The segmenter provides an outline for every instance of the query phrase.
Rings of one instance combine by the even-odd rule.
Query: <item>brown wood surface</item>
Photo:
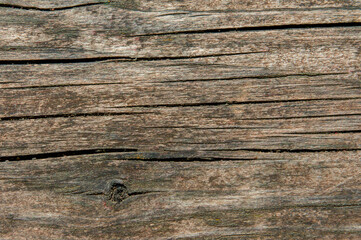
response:
[[[111,1],[93,0],[52,1],[48,0],[0,0],[0,239],[360,239],[361,229],[361,1],[322,0],[318,1],[237,1],[115,0]]]

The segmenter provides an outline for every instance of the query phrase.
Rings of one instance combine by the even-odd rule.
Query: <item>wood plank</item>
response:
[[[151,239],[184,238],[211,239],[216,237],[233,238],[285,238],[302,239],[312,237],[321,237],[356,239],[360,232],[360,188],[359,175],[361,151],[349,152],[297,153],[260,153],[258,161],[225,161],[207,162],[201,161],[183,162],[172,162],[120,160],[129,158],[129,153],[87,155],[46,159],[34,161],[19,161],[3,162],[0,166],[0,233],[3,239],[15,238],[20,239],[42,236],[46,238],[64,238],[79,239],[90,236],[94,238]],[[122,180],[127,189],[128,197],[118,202],[107,199],[107,184],[117,179]],[[220,157],[241,158],[249,154],[243,151],[228,153],[215,153]],[[200,151],[193,156],[205,156]],[[175,153],[173,157],[183,155]]]
[[[182,84],[144,84],[140,86],[135,85],[115,85],[53,88],[1,91],[0,103],[2,103],[0,116],[2,120],[40,118],[64,115],[72,116],[91,114],[100,115],[143,112],[152,111],[158,107],[165,107],[208,106],[233,105],[231,106],[217,107],[226,114],[225,108],[237,112],[238,119],[277,119],[333,116],[361,114],[361,100],[358,96],[359,90],[345,87],[334,88],[334,84],[315,85],[311,84],[293,85],[284,85],[276,89],[278,85],[270,85],[275,81],[270,81],[265,85],[247,86],[247,82],[239,81],[233,83],[223,81],[204,84],[190,83]],[[183,89],[189,89],[186,95]],[[280,95],[273,94],[272,90]],[[170,100],[167,96],[173,96]]]
[[[328,34],[327,29],[331,27],[338,27],[339,37],[354,39],[349,44],[356,42],[353,48],[342,47],[352,52],[351,56],[358,52],[352,50],[359,45],[360,38],[359,27],[361,23],[361,10],[357,8],[338,9],[336,14],[334,9],[294,10],[282,10],[254,12],[210,12],[200,14],[196,12],[186,12],[182,14],[172,14],[168,11],[149,12],[125,10],[111,4],[109,5],[98,5],[52,12],[4,8],[0,8],[0,34],[2,38],[0,49],[2,62],[48,59],[81,59],[113,57],[134,59],[135,58],[169,57],[176,56],[195,56],[203,54],[209,49],[214,49],[209,54],[239,53],[248,52],[255,48],[259,51],[266,51],[269,47],[262,42],[263,36],[268,43],[272,39],[283,39],[281,35],[288,35],[288,30],[295,28],[312,28],[325,27],[323,38],[327,38]],[[304,41],[312,35],[307,32],[290,32],[294,39],[301,36]],[[221,29],[230,31],[228,37],[215,34],[207,41],[201,40],[209,37],[208,33],[216,33]],[[233,33],[237,30],[245,30],[249,27],[264,31],[246,33]],[[278,27],[284,29],[268,37],[267,33]],[[181,33],[197,33],[197,31],[205,34],[198,36],[188,36]],[[258,39],[252,47],[252,41],[244,44],[239,44],[240,41],[245,42],[249,36],[249,40]],[[230,42],[227,49],[223,49],[226,45],[213,42],[213,41]],[[166,36],[151,36],[158,34],[169,34]],[[147,45],[154,46],[150,51]],[[236,36],[232,43],[232,34]],[[197,45],[205,49],[197,49]],[[285,37],[284,41],[290,38]],[[184,51],[184,47],[189,49]],[[323,50],[328,50],[324,46]]]
[[[7,68],[13,72],[8,73],[4,71],[1,75],[4,82],[0,86],[0,118],[4,120],[11,118],[24,118],[65,114],[70,115],[98,113],[100,114],[130,112],[138,112],[140,107],[170,107],[232,104],[237,106],[239,110],[243,109],[243,119],[266,118],[321,116],[347,114],[360,114],[361,104],[360,100],[361,90],[357,74],[319,74],[307,76],[302,74],[288,75],[260,75],[252,77],[232,76],[228,79],[228,74],[224,72],[225,76],[213,79],[201,76],[205,79],[176,80],[177,76],[172,76],[174,80],[166,78],[166,74],[157,78],[157,74],[163,70],[148,65],[148,69],[142,68],[143,64],[128,65],[109,63],[86,66],[82,70],[78,67],[65,71],[70,66],[35,66],[31,68],[33,72],[28,72],[29,66],[23,67]],[[204,72],[210,68],[217,68],[216,63],[204,67]],[[179,66],[166,67],[164,71],[171,69],[176,72]],[[145,73],[141,75],[137,74],[130,76],[131,72],[141,71]],[[229,74],[237,75],[237,69]],[[193,74],[187,71],[188,75]]]
[[[241,149],[259,151],[306,151],[345,150],[360,149],[360,115],[326,117],[316,118],[266,119],[243,120],[237,111],[225,106],[220,107],[183,107],[156,109],[144,109],[136,113],[117,114],[113,116],[61,116],[47,118],[4,121],[0,122],[0,126],[2,130],[0,150],[3,156],[10,156],[92,149],[115,149],[122,148],[146,151],[206,150],[231,151]]]
[[[361,0],[280,1],[276,0],[243,1],[97,0],[46,1],[42,0],[0,0],[0,239],[310,239],[358,239],[361,234],[361,77]]]
[[[298,0],[290,2],[288,1],[266,0],[250,1],[252,0],[238,1],[215,0],[209,1],[199,0],[195,2],[186,1],[154,0],[150,1],[132,0],[125,1],[117,0],[58,0],[54,1],[44,0],[0,0],[0,4],[5,4],[18,6],[55,9],[65,7],[70,7],[85,4],[101,3],[106,4],[113,4],[125,8],[135,9],[141,11],[165,11],[173,10],[196,11],[215,11],[258,10],[281,9],[285,8],[288,9],[293,8],[298,9],[311,8],[309,9],[318,8],[355,8],[360,6],[361,2],[358,0],[350,0],[346,1],[332,0],[308,1]]]
[[[191,59],[171,60],[124,62],[77,63],[59,64],[0,65],[1,72],[0,89],[43,86],[71,85],[104,84],[115,83],[120,84],[136,82],[143,83],[171,82],[178,81],[234,80],[248,78],[270,78],[269,82],[278,77],[291,77],[295,75],[292,81],[297,81],[297,77],[305,79],[314,75],[327,75],[331,78],[339,80],[341,85],[344,82],[353,82],[354,86],[358,86],[360,71],[360,54],[350,50],[331,49],[323,50],[321,46],[312,48],[312,52],[305,49],[299,53],[300,48],[270,53],[254,53],[229,56],[203,57]],[[327,76],[319,76],[321,80],[327,81]],[[338,75],[348,75],[343,77]]]

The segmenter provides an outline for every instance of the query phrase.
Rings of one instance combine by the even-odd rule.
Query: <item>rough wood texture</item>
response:
[[[4,210],[0,216],[0,227],[4,238],[25,238],[30,233],[41,235],[44,239],[59,238],[91,237],[96,239],[113,238],[117,239],[132,238],[158,239],[181,238],[252,238],[300,239],[320,237],[324,238],[357,239],[360,233],[361,196],[360,185],[360,152],[341,153],[273,154],[258,154],[259,159],[251,161],[227,161],[205,162],[144,161],[122,160],[141,156],[142,152],[132,157],[128,154],[102,154],[86,156],[67,157],[35,161],[11,162],[3,163],[0,174],[1,188],[0,208]],[[129,197],[119,203],[108,200],[107,184],[115,179],[124,181]],[[230,155],[214,153],[210,155],[229,159]],[[250,155],[244,152],[234,152],[231,156]],[[197,153],[203,157],[206,153]]]
[[[353,44],[352,36],[359,33],[359,29],[353,34],[352,27],[361,25],[361,12],[360,8],[322,9],[257,11],[245,11],[197,12],[189,11],[180,13],[174,10],[154,11],[149,12],[128,10],[112,5],[96,5],[59,11],[44,12],[42,11],[2,8],[0,14],[0,33],[2,37],[0,48],[2,53],[0,61],[18,60],[91,58],[98,57],[123,57],[132,59],[142,57],[148,58],[161,57],[184,56],[211,55],[215,52],[227,53],[232,52],[249,52],[249,48],[254,48],[257,52],[264,51],[271,47],[275,39],[282,39],[289,47],[285,51],[293,44],[288,37],[282,38],[288,31],[277,31],[274,36],[268,32],[274,29],[283,30],[306,27],[316,28],[323,27],[332,35],[340,31],[350,31],[350,33],[341,33],[341,38],[350,38],[349,45]],[[301,37],[311,40],[319,40],[312,33],[302,31],[293,39]],[[232,32],[235,37],[219,34],[220,31],[227,32],[237,30],[242,33]],[[356,43],[353,48],[346,48],[346,51],[352,51],[351,57],[359,50]],[[328,29],[341,26],[347,27],[334,32]],[[259,30],[248,34],[244,34],[244,30]],[[212,34],[215,39],[209,39],[206,33],[219,33]],[[338,36],[327,36],[334,42]],[[323,50],[331,51],[335,48],[327,49],[325,44]],[[200,37],[191,33],[203,33]],[[307,46],[308,40],[300,43]],[[169,55],[174,49],[179,49],[174,53]],[[251,38],[258,38],[254,43]],[[321,37],[327,38],[324,32]],[[257,46],[259,42],[264,45]],[[359,38],[353,39],[357,42]]]
[[[56,1],[34,0],[0,0],[0,239],[359,239],[361,226],[361,16],[360,1],[225,1],[202,1],[139,0],[113,1],[90,0]]]

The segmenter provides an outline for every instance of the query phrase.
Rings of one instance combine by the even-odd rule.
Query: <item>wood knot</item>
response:
[[[108,182],[105,191],[105,195],[107,199],[108,200],[119,203],[128,197],[129,197],[128,191],[127,188],[123,182],[124,181],[118,180],[112,180]]]

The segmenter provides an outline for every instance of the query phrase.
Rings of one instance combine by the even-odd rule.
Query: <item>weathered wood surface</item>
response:
[[[145,58],[183,56],[211,55],[215,52],[230,53],[249,52],[249,48],[255,48],[257,52],[266,50],[275,41],[267,38],[283,39],[281,35],[272,36],[269,31],[276,28],[283,28],[322,27],[326,28],[343,26],[342,31],[348,31],[350,27],[361,25],[361,11],[359,7],[347,7],[334,9],[328,7],[287,9],[263,8],[259,7],[250,11],[246,4],[236,4],[234,12],[226,9],[218,11],[207,11],[195,6],[190,6],[184,10],[177,6],[166,8],[162,5],[155,4],[150,12],[147,7],[140,6],[137,10],[124,9],[122,4],[115,3],[74,8],[63,10],[46,12],[42,11],[6,8],[2,8],[0,15],[0,32],[2,36],[0,48],[2,53],[1,61],[7,60],[64,59],[106,57]],[[214,40],[207,38],[213,35],[205,34],[198,36],[190,33],[216,33],[220,31],[249,30],[266,30],[247,34],[232,34],[236,37],[220,34],[213,34]],[[303,37],[310,40],[319,40],[312,33],[302,31],[295,37],[305,44]],[[358,40],[357,35],[360,30],[356,29],[356,39],[352,39],[352,29],[347,33],[343,33],[341,38],[349,38],[349,45]],[[357,53],[354,48],[345,48],[353,53],[350,57]],[[338,37],[334,36],[328,38],[334,42]],[[336,49],[328,50],[324,44],[323,50],[331,51]],[[338,32],[327,31],[333,35]],[[288,41],[288,46],[295,44]],[[260,41],[263,47],[257,46]],[[230,44],[222,43],[229,40]],[[258,38],[255,42],[251,38]],[[287,35],[287,31],[282,33]]]
[[[156,1],[90,1],[0,0],[0,239],[307,239],[358,239],[361,233],[361,184],[361,14],[360,1]]]
[[[244,238],[304,239],[317,237],[324,239],[357,239],[360,233],[361,215],[360,169],[359,152],[274,154],[270,153],[258,154],[259,159],[252,161],[235,160],[240,156],[249,154],[245,152],[233,152],[228,154],[211,153],[197,153],[201,156],[209,155],[234,160],[230,161],[203,162],[195,161],[173,162],[121,160],[141,158],[144,153],[128,154],[102,154],[86,156],[66,157],[34,161],[7,162],[2,164],[1,172],[0,224],[2,237],[6,239],[26,238],[30,235],[45,239],[89,238],[100,239],[110,238],[114,239],[137,238],[149,239],[228,238],[238,239]],[[108,201],[105,190],[108,182],[114,179],[123,180],[130,196],[120,203]]]

